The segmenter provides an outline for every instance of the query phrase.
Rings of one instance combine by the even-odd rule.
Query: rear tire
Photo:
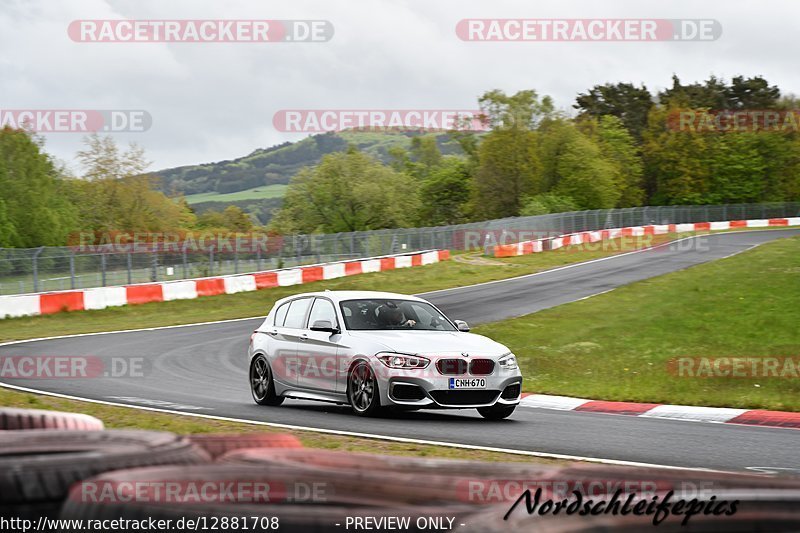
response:
[[[371,367],[367,362],[361,361],[354,366],[350,371],[348,375],[347,390],[347,396],[351,407],[355,414],[359,416],[371,417],[378,416],[383,410],[380,401],[380,395],[376,377]]]
[[[481,416],[489,420],[500,420],[509,417],[516,409],[517,405],[509,405],[497,404],[492,406],[479,408],[477,409]]]
[[[270,366],[266,358],[261,354],[252,359],[249,372],[251,393],[256,404],[270,406],[279,406],[284,402],[285,398],[276,394],[274,383]]]

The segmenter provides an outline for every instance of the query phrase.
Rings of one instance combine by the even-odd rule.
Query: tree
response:
[[[613,84],[597,85],[584,94],[579,94],[573,107],[580,110],[579,118],[613,116],[619,119],[627,130],[637,141],[641,140],[642,133],[647,124],[648,113],[654,104],[651,93],[644,85],[637,87],[629,83],[619,83]]]
[[[229,205],[223,212],[223,217],[225,226],[234,232],[238,232],[242,233],[250,231],[253,227],[253,221],[240,207],[233,205]]]
[[[9,216],[5,200],[0,199],[0,247],[4,248],[18,246],[20,241],[20,237],[13,222],[11,220]],[[3,170],[0,166],[0,174],[2,174]]]
[[[615,207],[630,207],[643,205],[644,200],[643,177],[643,165],[640,153],[633,136],[625,127],[621,120],[615,116],[605,115],[596,120],[583,121],[579,124],[586,133],[597,143],[603,158],[614,166],[614,182],[621,195]]]
[[[578,206],[572,198],[551,193],[545,193],[526,198],[520,214],[523,216],[532,216],[553,213],[559,213],[575,211],[579,210]]]
[[[621,193],[615,181],[615,166],[604,158],[599,147],[589,138],[578,131],[564,146],[556,165],[558,179],[553,191],[560,196],[570,197],[580,209],[604,209],[616,206],[620,198]]]
[[[75,208],[64,198],[63,186],[51,159],[28,132],[5,127],[0,132],[0,218],[0,242],[7,246],[30,247],[62,245],[69,234],[76,226],[77,220]]]
[[[729,109],[727,93],[728,88],[724,81],[712,76],[703,83],[696,83],[683,85],[677,75],[673,75],[671,88],[661,91],[658,96],[660,104],[665,107],[720,110]]]
[[[487,219],[515,216],[519,214],[523,197],[536,194],[542,191],[541,167],[537,153],[537,133],[519,128],[505,128],[492,131],[485,136],[478,149],[478,165],[475,176],[475,210],[480,217]]]
[[[522,130],[533,130],[537,128],[541,121],[553,115],[554,109],[552,100],[549,96],[545,96],[540,100],[536,91],[532,90],[519,91],[513,95],[506,95],[502,90],[492,90],[484,93],[479,99],[480,108],[485,113],[487,122],[493,129],[504,128],[510,128]]]
[[[734,77],[729,85],[724,81],[711,75],[704,83],[682,84],[677,76],[673,75],[673,86],[659,93],[659,101],[663,106],[681,108],[724,110],[751,109],[755,110],[772,109],[776,108],[780,101],[780,91],[777,86],[771,86],[764,78],[759,76],[748,78],[741,76]]]
[[[468,217],[468,204],[471,196],[472,182],[468,163],[462,159],[455,157],[448,157],[443,160],[442,164],[433,170],[420,186],[420,211],[419,220],[421,225],[428,226],[458,224],[466,221]]]
[[[419,210],[415,184],[412,178],[389,167],[351,147],[347,152],[325,155],[317,166],[303,169],[292,178],[286,193],[283,206],[276,214],[270,225],[273,230],[286,234],[319,232],[330,233],[368,230],[411,226]]]
[[[145,159],[143,149],[132,144],[127,151],[121,152],[112,138],[93,135],[84,139],[86,149],[78,152],[78,158],[84,168],[83,179],[69,180],[68,196],[78,209],[81,230],[98,232],[119,231],[130,233],[139,232],[167,232],[189,227],[195,224],[196,218],[185,202],[172,200],[157,189],[158,178],[152,175],[142,174],[149,164]]]
[[[411,153],[412,159],[422,167],[423,173],[428,173],[433,168],[441,164],[442,159],[442,155],[437,143],[436,136],[429,135],[417,136],[411,139]]]
[[[664,107],[659,107],[652,110],[649,118],[648,127],[644,134],[643,151],[646,178],[645,185],[649,204],[656,205],[702,204],[709,190],[710,167],[707,160],[708,149],[711,138],[710,134],[687,131],[675,131],[667,127],[668,116],[676,110]]]
[[[728,109],[775,109],[780,102],[781,96],[780,89],[776,86],[770,86],[767,81],[763,77],[759,76],[751,78],[745,78],[742,76],[737,76],[732,79],[730,87],[727,88],[726,93]]]
[[[121,152],[113,138],[109,136],[101,137],[95,133],[84,138],[85,150],[78,151],[76,157],[84,168],[83,178],[89,181],[126,178],[144,173],[150,164],[145,158],[143,149],[134,143],[130,144],[128,150]]]

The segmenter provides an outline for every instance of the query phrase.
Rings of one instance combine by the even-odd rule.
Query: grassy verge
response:
[[[766,243],[753,250],[725,259],[635,283],[589,299],[568,304],[516,319],[480,326],[474,330],[505,343],[517,354],[526,379],[525,390],[542,393],[559,394],[599,399],[800,411],[800,379],[796,377],[738,378],[679,377],[668,371],[668,360],[680,357],[744,357],[775,356],[800,358],[800,237]]]
[[[294,294],[325,289],[338,290],[380,290],[404,293],[416,293],[513,277],[569,264],[626,252],[638,247],[664,242],[675,237],[664,235],[655,237],[617,239],[600,244],[570,246],[556,251],[495,260],[490,264],[470,264],[452,260],[425,266],[355,276],[301,285],[228,295],[211,296],[197,299],[108,308],[103,310],[62,313],[51,315],[0,320],[0,341],[103,331],[173,325],[265,315],[276,300]]]
[[[290,433],[299,438],[306,447],[345,451],[427,457],[435,457],[468,460],[557,464],[564,461],[512,454],[408,443],[333,435],[308,431],[294,431],[257,425],[162,413],[92,403],[26,393],[0,387],[0,406],[15,407],[85,413],[103,420],[107,429],[137,429],[167,431],[180,434],[271,432]]]

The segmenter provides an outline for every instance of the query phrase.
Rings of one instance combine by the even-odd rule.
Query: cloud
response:
[[[21,1],[5,3],[0,18],[0,45],[6,52],[0,62],[0,77],[3,81],[0,109],[145,109],[153,116],[153,127],[145,133],[116,135],[122,143],[134,140],[145,148],[156,169],[240,157],[254,150],[303,136],[275,131],[271,117],[280,109],[401,109],[472,108],[481,92],[496,87],[510,92],[530,88],[553,96],[558,106],[569,110],[577,93],[603,82],[632,81],[656,90],[669,84],[673,72],[688,82],[709,76],[762,75],[786,92],[800,92],[800,78],[794,67],[794,23],[800,13],[800,5],[792,0],[775,0],[766,7],[741,0],[676,0],[668,2],[647,0],[562,0],[554,1],[416,0],[283,0],[257,1],[178,0],[165,3],[153,0],[68,0],[63,2]],[[723,24],[723,38],[713,42],[601,43],[497,43],[463,42],[456,37],[455,25],[462,18],[714,18]],[[328,43],[204,43],[93,44],[72,42],[67,35],[68,24],[75,19],[326,19],[336,28],[334,38]],[[80,134],[46,134],[48,150],[74,167],[74,154],[80,145]]]

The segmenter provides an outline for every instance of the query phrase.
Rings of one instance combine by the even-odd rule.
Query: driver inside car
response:
[[[391,301],[381,305],[377,309],[377,317],[380,323],[386,326],[405,327],[413,328],[416,324],[416,321],[411,319],[407,319],[404,313],[395,303]]]

